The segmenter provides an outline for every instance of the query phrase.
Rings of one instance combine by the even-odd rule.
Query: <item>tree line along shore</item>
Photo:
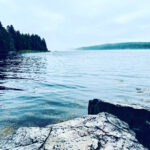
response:
[[[48,50],[45,39],[40,37],[39,35],[35,34],[24,34],[19,31],[14,29],[13,25],[10,25],[5,28],[0,21],[0,53],[8,53],[26,52],[44,52],[48,51]]]

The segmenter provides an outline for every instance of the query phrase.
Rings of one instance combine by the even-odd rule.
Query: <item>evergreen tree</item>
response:
[[[0,22],[0,51],[3,52],[7,52],[11,49],[13,48],[11,47],[13,43],[12,44],[13,40],[12,42],[10,35],[9,37],[9,34],[6,30],[2,25]]]
[[[23,34],[20,33],[20,31],[16,31],[12,25],[6,27],[8,28],[6,30],[2,25],[0,21],[0,52],[6,52],[6,53],[10,51],[20,52],[18,51],[23,50],[29,50],[46,51],[48,50],[46,44],[45,39],[41,39],[41,37],[37,35]]]

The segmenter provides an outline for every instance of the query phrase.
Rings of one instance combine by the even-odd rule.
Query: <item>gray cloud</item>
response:
[[[24,1],[16,0],[0,0],[0,19],[5,26],[9,24],[13,24],[16,28],[24,32],[35,33],[39,34],[46,38],[48,45],[49,49],[55,50],[59,50],[83,46],[92,45],[108,42],[140,41],[150,41],[150,10],[149,8],[150,4],[150,0],[128,0],[124,1],[118,0],[55,0],[57,1],[51,0],[28,0]]]

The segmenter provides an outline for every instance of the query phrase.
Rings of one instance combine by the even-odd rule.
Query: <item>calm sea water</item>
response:
[[[1,58],[0,61],[0,136],[10,132],[19,127],[24,126],[43,126],[72,118],[81,116],[87,113],[88,100],[95,98],[105,99],[110,101],[141,105],[148,107],[150,107],[150,51],[146,50],[124,50],[102,51],[62,51],[47,53],[41,53],[25,54],[20,56]]]

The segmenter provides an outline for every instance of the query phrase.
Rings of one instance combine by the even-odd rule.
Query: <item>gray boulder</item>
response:
[[[8,138],[1,142],[0,147],[3,150],[130,150],[134,149],[142,150],[146,149],[139,143],[135,137],[135,133],[129,128],[128,124],[123,121],[119,120],[117,117],[107,113],[101,113],[97,115],[90,115],[79,118],[65,122],[53,125],[48,126],[44,128],[22,128],[18,129],[15,133]]]
[[[121,120],[126,122],[129,126],[135,133],[138,140],[138,141],[146,147],[150,149],[150,111],[148,108],[144,108],[139,106],[132,106],[114,103],[111,103],[104,101],[96,99],[89,101],[88,112],[89,115],[94,114],[94,115],[102,112],[106,112],[111,114],[114,115]]]

